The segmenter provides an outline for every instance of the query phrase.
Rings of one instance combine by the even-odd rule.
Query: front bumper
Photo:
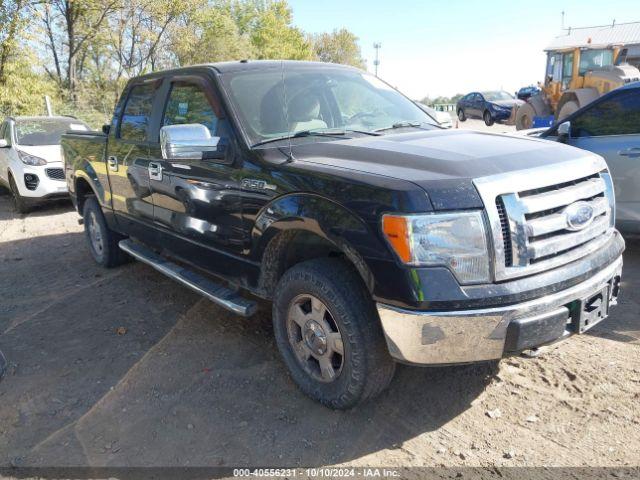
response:
[[[47,172],[48,169],[59,170],[63,168],[60,162],[49,163],[45,166],[15,165],[12,168],[12,173],[21,196],[34,201],[60,198],[65,198],[68,194],[68,190],[67,185],[64,179],[51,178]],[[37,177],[37,185],[35,189],[28,189],[25,180],[25,175],[32,175]]]
[[[583,282],[553,294],[524,302],[501,307],[445,312],[413,311],[381,304],[377,306],[390,354],[400,362],[427,365],[466,363],[498,359],[512,352],[545,344],[564,338],[578,330],[575,308],[584,300],[592,298],[608,287],[607,305],[615,306],[622,267],[622,255]]]

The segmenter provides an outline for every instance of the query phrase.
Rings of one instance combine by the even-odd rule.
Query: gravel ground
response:
[[[628,244],[621,302],[609,319],[582,336],[576,336],[554,346],[536,359],[512,357],[497,364],[440,368],[400,367],[390,389],[376,400],[349,412],[333,412],[304,397],[288,378],[273,341],[268,310],[248,319],[234,316],[142,264],[132,263],[111,271],[98,268],[90,258],[77,217],[69,204],[48,206],[23,217],[12,212],[8,196],[0,194],[0,347],[9,362],[7,374],[0,384],[0,466],[250,466],[313,466],[336,465],[404,467],[411,466],[554,466],[616,466],[639,465],[640,429],[640,320],[638,316],[640,281],[640,246]]]

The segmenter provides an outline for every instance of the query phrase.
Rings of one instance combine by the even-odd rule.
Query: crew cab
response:
[[[89,127],[83,122],[71,117],[38,116],[40,117],[8,117],[0,126],[0,183],[9,189],[12,195],[15,210],[19,213],[27,213],[35,205],[51,200],[69,198],[60,153],[60,136],[67,131],[88,131]]]
[[[132,256],[241,316],[253,315],[258,299],[271,300],[275,340],[294,382],[309,396],[333,408],[347,409],[381,392],[392,379],[396,363],[435,365],[491,361],[584,332],[607,316],[619,293],[624,242],[614,226],[615,207],[611,177],[602,157],[570,146],[534,139],[439,128],[416,104],[374,76],[350,67],[313,62],[241,61],[190,67],[146,75],[130,80],[104,133],[79,132],[63,135],[62,146],[68,188],[84,224],[90,250],[97,263],[112,268]]]

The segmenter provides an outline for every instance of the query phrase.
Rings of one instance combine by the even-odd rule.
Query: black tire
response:
[[[495,122],[495,121],[490,112],[488,111],[489,110],[485,111],[483,115],[483,119],[485,123],[486,126],[492,126]]]
[[[21,196],[18,189],[13,176],[9,175],[10,190],[12,195],[13,203],[14,208],[17,213],[21,214],[25,214],[31,212],[31,206],[25,198]]]
[[[97,263],[106,268],[111,268],[126,262],[128,258],[127,254],[119,248],[118,243],[124,237],[108,228],[103,212],[95,196],[91,195],[85,199],[83,210],[84,228],[90,252]],[[100,239],[95,236],[96,232]]]
[[[395,370],[395,363],[389,354],[375,306],[358,273],[351,267],[339,259],[322,258],[304,262],[293,267],[285,273],[278,283],[273,304],[273,319],[275,339],[284,361],[294,381],[305,394],[328,407],[336,409],[348,409],[381,393],[391,383]],[[296,302],[306,296],[312,296],[326,306],[329,321],[333,324],[341,338],[342,355],[336,355],[341,362],[340,370],[332,380],[324,381],[314,377],[294,349],[291,333],[290,311],[300,306]],[[299,345],[309,340],[303,335]],[[308,357],[307,363],[312,365],[314,357]],[[320,362],[316,360],[321,371]]]
[[[466,121],[467,118],[463,109],[459,109],[457,113],[457,114],[459,121],[463,122]]]

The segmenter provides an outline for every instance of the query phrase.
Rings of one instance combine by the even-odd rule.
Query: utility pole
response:
[[[376,78],[378,75],[378,67],[380,63],[379,58],[379,50],[381,47],[381,43],[374,43],[373,46],[376,51],[375,60],[374,59],[375,74]]]

